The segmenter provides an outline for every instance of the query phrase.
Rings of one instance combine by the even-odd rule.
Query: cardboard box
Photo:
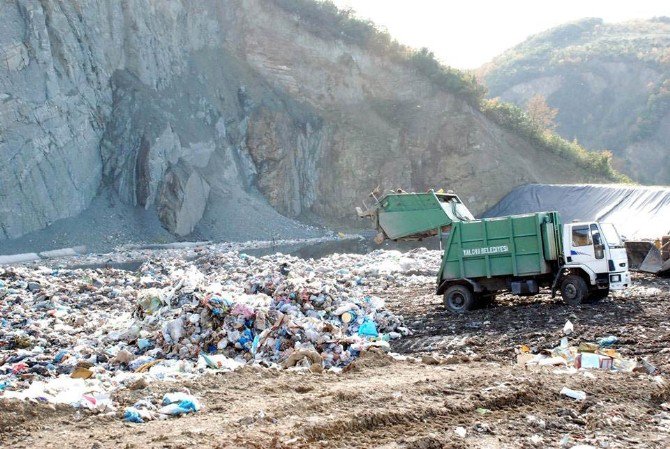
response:
[[[599,354],[583,352],[578,355],[575,361],[575,368],[598,369],[602,369],[607,370],[612,369],[613,358]]]

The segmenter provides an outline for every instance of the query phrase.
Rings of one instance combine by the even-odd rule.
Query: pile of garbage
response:
[[[637,360],[624,358],[614,347],[619,340],[616,336],[610,335],[599,339],[595,342],[580,342],[578,346],[570,345],[567,335],[561,338],[559,346],[536,354],[531,353],[531,349],[526,345],[521,345],[517,351],[517,364],[524,366],[563,366],[573,370],[586,369],[593,369],[610,370],[624,372],[644,372],[653,375],[658,373],[658,369],[647,360],[642,359],[639,364]],[[568,334],[572,332],[572,324],[569,320],[564,328],[564,333]]]
[[[371,346],[388,347],[388,341],[408,333],[400,318],[385,309],[382,299],[360,294],[356,289],[362,278],[342,268],[325,276],[305,261],[295,258],[264,257],[263,270],[248,270],[247,256],[226,254],[209,261],[209,267],[216,267],[213,274],[206,276],[193,265],[170,268],[168,285],[161,288],[153,287],[140,291],[134,315],[137,320],[121,338],[129,345],[120,350],[134,354],[124,363],[135,368],[162,358],[196,360],[201,354],[208,365],[217,366],[227,362],[220,355],[242,362],[280,363],[285,367],[295,366],[299,362],[317,370],[346,366],[363,350]],[[159,269],[148,265],[142,271],[154,273]],[[299,359],[294,353],[304,354]]]
[[[435,266],[432,251],[420,250],[407,256],[395,251],[377,251],[366,255],[336,254],[316,261],[278,254],[257,258],[234,252],[208,252],[193,260],[156,258],[144,263],[137,273],[112,269],[72,270],[43,267],[2,267],[0,273],[0,396],[64,403],[99,411],[113,410],[109,395],[111,391],[143,380],[192,378],[212,369],[229,370],[248,364],[317,371],[339,371],[369,347],[389,348],[389,341],[410,333],[400,317],[385,309],[384,301],[368,293],[367,284],[383,282],[420,282]]]

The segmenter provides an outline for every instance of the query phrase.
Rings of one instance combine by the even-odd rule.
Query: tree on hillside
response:
[[[549,107],[544,97],[540,94],[536,94],[526,103],[526,111],[535,126],[541,129],[553,130],[556,126],[555,120],[558,113],[558,109]]]

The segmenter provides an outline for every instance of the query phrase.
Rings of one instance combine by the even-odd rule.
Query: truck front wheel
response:
[[[475,298],[473,292],[465,286],[461,285],[452,285],[444,292],[444,303],[446,308],[451,312],[459,314],[465,313],[473,308],[475,302]]]
[[[588,288],[586,283],[579,275],[567,275],[561,283],[561,294],[564,301],[565,302],[570,305],[579,305],[588,297]]]

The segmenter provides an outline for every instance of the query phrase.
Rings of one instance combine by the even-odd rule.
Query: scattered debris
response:
[[[568,335],[572,333],[574,329],[574,327],[571,321],[569,320],[567,320],[563,328],[563,333],[566,335]]]
[[[635,360],[625,359],[611,346],[619,340],[614,336],[609,336],[598,340],[598,344],[581,341],[578,346],[569,346],[567,337],[562,338],[559,346],[547,352],[536,354],[529,353],[528,345],[522,345],[518,348],[517,359],[517,364],[524,366],[552,366],[561,365],[578,369],[591,369],[612,370],[630,372],[640,368]],[[642,367],[650,374],[656,374],[658,370],[651,364],[643,360]]]
[[[670,295],[669,281],[636,274],[633,296],[615,293],[607,302],[573,309],[542,295],[538,301],[502,295],[490,306],[456,318],[443,312],[442,299],[434,295],[432,271],[440,253],[426,250],[403,254],[384,251],[366,256],[332,255],[318,261],[304,261],[316,271],[311,278],[299,275],[303,262],[287,256],[250,257],[238,252],[232,259],[206,249],[191,261],[157,257],[134,272],[105,269],[68,270],[60,267],[1,267],[0,272],[0,422],[10,448],[25,437],[26,427],[36,439],[53,434],[53,416],[71,436],[84,424],[94,442],[109,437],[109,420],[128,421],[122,445],[131,441],[130,433],[141,432],[145,438],[185,439],[206,446],[213,436],[206,429],[213,420],[230,423],[220,433],[242,445],[272,447],[274,437],[280,444],[331,447],[354,415],[374,427],[358,430],[379,446],[407,437],[407,447],[440,447],[451,439],[485,447],[494,439],[507,446],[570,447],[578,444],[615,447],[653,438],[666,447],[670,418],[665,373],[668,369],[667,324],[663,314]],[[282,302],[293,322],[315,324],[330,320],[351,339],[364,341],[367,346],[346,365],[324,366],[329,343],[312,343],[306,329],[287,327],[289,343],[274,362],[275,351],[253,342],[262,332],[263,317],[256,312],[266,310],[265,330],[278,322],[270,306],[296,289],[286,286],[295,276],[332,288],[331,296],[342,299],[324,310],[299,297]],[[367,304],[366,297],[385,300],[379,315],[389,312],[414,333],[398,338],[375,318],[378,337],[360,335],[360,312],[336,310],[347,302]],[[196,397],[202,408],[172,406],[179,415],[160,414],[165,392],[178,392]],[[576,367],[585,358],[612,359],[612,369]],[[429,435],[436,444],[424,446],[406,435],[407,429]],[[562,386],[589,396],[578,401],[560,393]],[[184,415],[180,425],[133,424],[172,419]],[[445,419],[423,417],[443,413],[445,406],[449,411],[448,434],[444,434]],[[237,345],[247,327],[254,334],[250,344]],[[375,422],[407,422],[376,432]],[[252,287],[275,278],[280,282],[267,284],[280,293]],[[523,370],[509,364],[514,357],[525,358]],[[561,332],[567,319],[575,324],[568,337]],[[207,348],[225,339],[226,346],[211,353]],[[70,377],[77,371],[94,373],[87,379]],[[560,364],[537,369],[540,359]],[[240,333],[238,340],[228,340],[229,329]],[[294,353],[295,365],[282,368]],[[457,425],[465,430],[464,438],[455,433]],[[327,373],[311,375],[317,365]],[[294,413],[295,421],[280,418]],[[63,441],[72,446],[72,436]]]
[[[576,400],[580,400],[581,401],[586,399],[586,394],[584,391],[578,390],[573,390],[566,387],[563,387],[560,392],[560,394],[567,396]]]

